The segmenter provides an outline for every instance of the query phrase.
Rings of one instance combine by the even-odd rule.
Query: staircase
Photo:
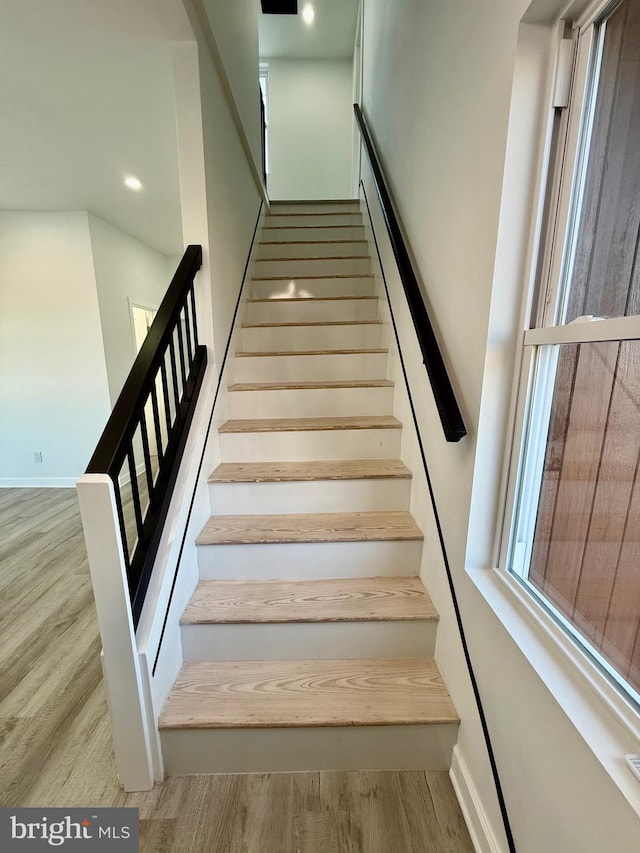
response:
[[[459,721],[433,659],[437,616],[419,577],[423,535],[409,512],[411,473],[400,460],[401,425],[393,416],[393,384],[386,378],[387,364],[368,248],[358,202],[274,203],[262,230],[242,333],[243,351],[236,354],[236,381],[227,388],[229,419],[220,430],[222,463],[210,475],[211,517],[197,540],[200,582],[182,618],[183,668],[159,719],[165,766],[169,773],[195,773],[327,769],[448,769]]]

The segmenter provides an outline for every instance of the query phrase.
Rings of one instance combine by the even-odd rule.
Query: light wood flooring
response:
[[[149,793],[125,795],[118,787],[99,661],[100,648],[75,490],[28,490],[0,489],[0,806],[129,806],[140,808],[142,853],[381,853],[469,853],[473,850],[446,772],[330,772],[170,777]]]

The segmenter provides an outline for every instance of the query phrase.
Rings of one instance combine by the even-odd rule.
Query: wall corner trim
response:
[[[483,804],[482,799],[463,757],[460,745],[454,747],[451,767],[449,775],[458,800],[476,853],[505,853],[506,848],[502,845],[494,832]]]

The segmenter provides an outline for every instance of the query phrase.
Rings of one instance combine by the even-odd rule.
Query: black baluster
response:
[[[185,300],[184,308],[185,320],[185,334],[187,346],[188,362],[188,366],[189,370],[186,372],[190,373],[191,367],[193,360],[193,352],[190,328],[189,304],[187,300]]]
[[[195,301],[194,288],[193,281],[189,291],[189,293],[192,311],[192,318],[194,341],[194,347],[196,350],[199,345],[198,339],[197,320]]]
[[[173,336],[170,341],[169,348],[174,391],[175,413],[176,421],[178,421],[180,416],[180,397],[178,389],[178,379],[174,343]]]
[[[183,395],[187,396],[187,390],[186,386],[187,382],[187,377],[185,365],[184,342],[182,331],[182,320],[179,315],[176,328],[177,330],[179,349],[180,365],[182,381]]]
[[[151,397],[153,414],[154,428],[156,440],[156,447],[158,455],[158,466],[161,466],[164,455],[164,451],[162,445],[162,439],[160,419],[156,387],[157,375],[151,390]]]
[[[146,420],[146,413],[144,408],[140,422],[145,470],[150,507],[154,502],[154,485],[153,481],[151,461]]]
[[[137,533],[138,533],[138,545],[144,542],[143,520],[141,512],[140,499],[135,466],[135,458],[132,445],[130,445],[127,453],[133,502]]]
[[[168,381],[165,358],[166,360],[166,351],[161,362],[161,374],[163,395],[165,412],[165,418],[167,430],[167,441],[169,441],[172,425]]]

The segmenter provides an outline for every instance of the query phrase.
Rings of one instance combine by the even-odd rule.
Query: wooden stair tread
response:
[[[300,257],[296,256],[292,257],[291,256],[262,258],[256,258],[254,263],[278,262],[287,261],[285,262],[294,261],[299,262],[314,261],[355,260],[353,259],[364,260],[370,260],[370,255],[339,256],[310,256]]]
[[[375,578],[343,578],[291,581],[204,580],[200,582],[181,619],[182,624],[222,624],[407,620],[437,620],[437,613],[419,577],[379,577]]]
[[[356,224],[337,224],[333,225],[291,225],[287,226],[279,225],[264,225],[262,231],[285,230],[290,230],[294,229],[297,230],[332,229],[342,228],[345,229],[349,228],[350,229],[359,227],[363,227]]]
[[[264,276],[253,276],[252,281],[298,281],[311,280],[334,279],[350,279],[373,278],[373,273],[363,273],[339,274],[296,275]]]
[[[323,199],[270,199],[269,205],[274,206],[284,205],[288,206],[299,205],[316,205],[320,206],[332,204],[341,204],[354,206],[359,204],[359,199],[355,198]]]
[[[281,462],[256,462],[224,463],[217,466],[208,479],[208,483],[247,483],[366,479],[402,478],[406,479],[411,477],[411,471],[399,460],[368,460]]]
[[[310,212],[297,212],[291,213],[287,212],[281,213],[268,212],[267,216],[290,216],[346,216],[350,215],[355,216],[361,216],[361,210],[357,210],[355,211],[346,211],[342,212],[326,211],[318,212],[314,211]]]
[[[274,297],[258,299],[249,299],[246,304],[260,304],[264,303],[275,304],[299,303],[312,304],[322,302],[357,301],[369,301],[379,299],[374,295],[340,295],[342,296],[314,297],[309,296],[303,297]]]
[[[242,351],[234,353],[236,357],[283,357],[288,356],[341,355],[382,354],[389,352],[386,348],[365,348],[361,349],[313,350],[291,351],[271,351],[249,352]]]
[[[285,390],[315,390],[349,388],[372,388],[393,387],[393,382],[386,379],[378,380],[335,380],[299,382],[271,382],[249,383],[236,383],[229,385],[227,390],[231,392]]]
[[[263,544],[390,541],[423,540],[423,535],[408,511],[371,511],[370,512],[242,515],[211,516],[197,539],[197,545],[238,544]]]
[[[276,419],[238,419],[226,421],[219,429],[219,433],[279,432],[302,431],[325,431],[349,429],[402,429],[402,423],[392,416],[353,416],[347,417],[290,418]]]
[[[349,660],[202,662],[185,664],[160,716],[160,729],[297,727],[322,726],[415,725],[458,722],[458,717],[435,663],[430,659],[402,658],[389,660],[361,659]]]
[[[367,243],[367,241],[362,239],[345,239],[341,240],[312,240],[294,241],[288,240],[284,241],[260,241],[258,245],[318,245],[341,244]],[[353,226],[343,226],[346,227],[355,227]],[[319,226],[323,228],[327,226]],[[333,226],[336,227],[343,227],[341,226]]]
[[[378,320],[348,320],[346,321],[308,321],[286,322],[247,323],[242,323],[242,328],[300,327],[337,326],[382,325],[382,321]]]

